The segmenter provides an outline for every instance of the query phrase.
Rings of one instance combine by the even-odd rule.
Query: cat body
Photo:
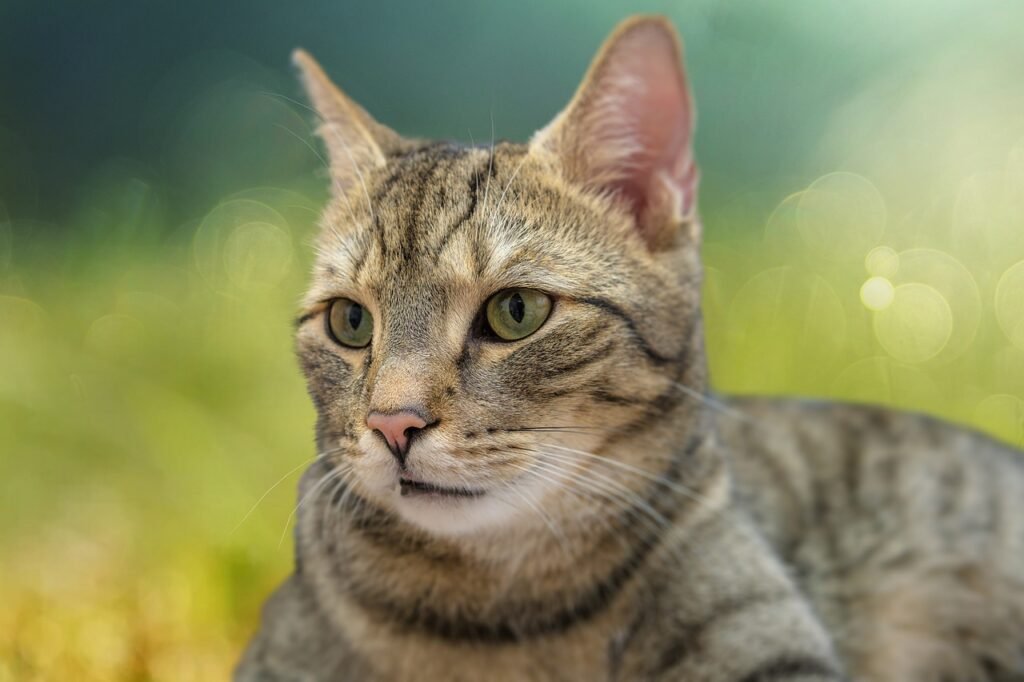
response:
[[[526,145],[503,143],[482,148],[408,140],[381,125],[334,87],[308,55],[295,57],[322,123],[335,191],[324,216],[312,286],[298,324],[296,344],[318,416],[318,457],[300,483],[295,572],[268,602],[259,631],[235,673],[239,682],[358,680],[669,680],[738,682],[856,680],[997,682],[1024,678],[1024,469],[1017,454],[984,438],[929,419],[874,408],[709,396],[700,311],[700,272],[692,109],[673,30],[664,20],[643,18],[627,21],[606,44],[568,108]]]

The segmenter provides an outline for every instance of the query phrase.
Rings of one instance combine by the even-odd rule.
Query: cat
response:
[[[300,482],[294,572],[267,602],[260,627],[235,672],[237,682],[424,680],[673,680],[693,682],[1024,681],[1024,467],[1018,453],[985,437],[921,416],[866,406],[713,396],[709,391],[702,332],[694,111],[676,31],[661,17],[636,17],[621,24],[601,49],[570,104],[527,143],[472,146],[407,139],[380,124],[333,85],[310,56],[299,50],[294,59],[319,118],[334,191],[322,219],[312,283],[297,323],[296,348],[316,410],[317,457]]]

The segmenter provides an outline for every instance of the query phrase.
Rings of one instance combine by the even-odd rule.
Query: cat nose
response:
[[[375,430],[383,436],[391,452],[398,461],[399,465],[404,468],[406,458],[412,437],[428,425],[427,421],[415,411],[409,410],[402,410],[397,412],[386,414],[378,412],[372,412],[368,415],[366,423],[369,428]]]

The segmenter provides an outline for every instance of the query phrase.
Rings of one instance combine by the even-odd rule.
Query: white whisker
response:
[[[694,389],[682,383],[673,381],[672,384],[678,389],[702,403],[712,408],[721,413],[737,419],[743,421],[755,423],[751,417],[721,402],[700,391]]]
[[[320,114],[313,108],[302,102],[282,94],[269,91],[260,91],[260,94],[266,96],[283,100],[300,107],[313,114],[320,122],[324,121]]]
[[[338,508],[339,510],[343,508],[344,501],[350,490],[350,487],[346,487],[346,481],[342,476],[336,480],[336,484],[332,487],[328,497],[328,502],[324,506],[320,527],[321,533],[321,537],[325,535],[329,518],[334,508],[333,499],[343,487],[346,489],[342,494],[342,500],[339,501]]]
[[[360,182],[371,218],[371,221],[375,221],[376,219],[371,199],[365,179],[362,172],[351,151],[350,147],[341,134],[332,125],[328,124],[321,128],[332,135],[342,146],[348,159]]]
[[[289,477],[303,467],[322,458],[339,451],[344,448],[334,448],[318,454],[301,462],[296,466],[285,474],[265,492],[260,497],[238,523],[228,535],[234,534],[245,522],[268,495],[285,481]]]
[[[575,449],[553,444],[537,444],[546,447],[551,447],[581,456],[590,458],[594,460],[657,483],[692,500],[700,506],[712,512],[719,512],[723,510],[724,499],[720,501],[713,500],[689,487],[677,482],[668,480],[661,476],[646,470],[614,459]],[[728,522],[749,538],[761,543],[760,538],[747,527],[734,519],[728,518]],[[556,458],[560,457],[567,461],[574,461],[570,455],[547,452],[545,454]]]
[[[650,506],[642,497],[619,482],[596,471],[581,468],[580,474],[586,477],[590,483],[615,495],[625,503],[631,506],[635,506],[655,520],[660,526],[667,526],[671,523],[661,514]],[[549,451],[541,451],[541,454],[558,458],[558,453],[553,453]],[[579,462],[575,462],[567,457],[562,460],[579,465]]]
[[[569,478],[571,472],[539,460],[533,462],[532,466],[567,480],[574,485],[557,484],[549,476],[543,478],[554,483],[564,490],[584,499],[599,499],[610,505],[609,511],[613,513],[623,513],[633,516],[656,537],[664,531],[671,528],[671,523],[649,505],[633,491],[614,481],[607,485],[601,485],[591,477],[595,472],[584,469],[578,470],[576,478]],[[611,534],[615,535],[619,532],[611,525],[603,513],[596,516]],[[682,561],[684,557],[674,546],[666,549],[678,560]],[[624,538],[619,538],[623,545],[627,544]],[[578,466],[580,462],[569,462]],[[538,454],[545,455],[550,453],[539,452]]]
[[[541,446],[547,447],[590,458],[632,473],[672,489],[690,497],[698,494],[680,483],[667,479],[663,476],[639,467],[607,457],[557,444],[545,443],[537,443]],[[551,453],[554,457],[557,453]]]
[[[485,194],[481,209],[481,214],[486,210],[489,193],[489,188],[493,166],[495,138],[495,132],[493,112],[493,107],[490,113],[491,133],[487,174],[487,181],[485,187]]]
[[[282,545],[285,537],[290,526],[296,515],[305,503],[319,492],[323,490],[327,483],[342,477],[348,472],[342,466],[331,470],[325,475],[305,494],[292,511],[287,520],[279,540],[278,547]]]
[[[499,215],[501,206],[509,189],[520,171],[525,164],[529,157],[529,153],[525,153],[520,163],[516,167],[512,175],[506,184],[491,216],[491,220],[501,220]]]
[[[571,557],[571,553],[569,550],[569,541],[560,528],[557,527],[553,519],[547,514],[543,510],[536,502],[532,500],[521,490],[515,487],[510,487],[507,489],[514,493],[531,509],[536,512],[551,532],[562,551],[567,557]]]

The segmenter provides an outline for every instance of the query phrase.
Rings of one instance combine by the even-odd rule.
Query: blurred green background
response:
[[[525,138],[565,104],[601,40],[619,19],[638,11],[667,13],[682,32],[699,111],[698,149],[706,236],[708,345],[715,387],[723,391],[801,394],[878,402],[935,413],[1024,444],[1024,81],[1024,4],[997,0],[641,2],[523,0],[500,4],[465,1],[149,2],[3,0],[0,7],[0,529],[0,680],[169,681],[224,679],[255,621],[259,603],[290,567],[290,537],[285,533],[299,467],[313,455],[312,413],[291,351],[290,322],[308,270],[313,226],[326,183],[287,55],[297,45],[311,50],[345,90],[401,133],[477,141]]]

